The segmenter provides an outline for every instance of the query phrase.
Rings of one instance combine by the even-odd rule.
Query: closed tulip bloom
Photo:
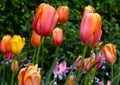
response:
[[[20,83],[20,85],[40,85],[41,76],[40,75],[40,68],[38,68],[38,65],[28,64],[27,67],[21,69],[18,75],[18,79]]]
[[[33,21],[32,25],[35,32],[41,36],[47,36],[51,33],[57,22],[58,16],[55,9],[51,6],[48,4],[43,3],[39,5],[36,11]]]
[[[58,20],[60,23],[64,23],[68,21],[69,12],[69,8],[66,6],[60,6],[57,8],[57,12],[59,17],[58,16]]]
[[[12,53],[15,55],[20,54],[25,44],[25,38],[22,38],[22,37],[18,35],[14,35],[12,39],[12,43],[11,41],[12,45]]]
[[[11,52],[11,41],[12,37],[10,35],[6,35],[2,38],[1,42],[1,46],[0,47],[1,51],[3,54],[7,54],[7,53]]]
[[[115,45],[111,44],[106,44],[102,49],[101,48],[102,54],[106,61],[110,64],[114,64],[116,60],[116,49]]]
[[[67,85],[74,85],[74,75],[71,75],[68,80]]]
[[[40,42],[40,37],[34,30],[32,33],[31,42],[32,46],[37,48]]]
[[[88,13],[94,13],[95,11],[95,9],[90,5],[89,5],[85,7],[83,13],[82,17],[86,15]]]
[[[14,56],[15,55],[11,52],[9,52],[5,54],[6,59],[9,60],[13,58]]]
[[[80,27],[80,38],[82,41],[83,42],[93,48],[96,47],[98,40],[101,38],[102,32],[101,28],[102,22],[101,16],[97,13],[87,13],[82,19],[82,21]]]
[[[14,72],[17,72],[18,71],[18,67],[19,65],[17,60],[12,60],[11,66],[11,70]]]
[[[63,38],[63,34],[62,29],[58,28],[55,28],[52,33],[52,40],[54,45],[58,46],[62,44]]]

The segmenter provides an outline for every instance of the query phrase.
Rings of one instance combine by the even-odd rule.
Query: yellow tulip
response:
[[[20,38],[22,37],[18,35],[14,35],[12,39],[12,53],[16,55],[21,53],[22,50],[25,44],[25,38]]]

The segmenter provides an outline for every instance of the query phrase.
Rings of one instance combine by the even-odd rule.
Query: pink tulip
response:
[[[83,42],[91,47],[94,47],[92,48],[96,47],[98,40],[101,38],[102,32],[101,28],[102,22],[101,16],[97,13],[87,13],[82,19],[80,27],[80,38],[82,41]]]

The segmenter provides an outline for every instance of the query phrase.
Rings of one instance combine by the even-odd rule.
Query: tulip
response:
[[[60,23],[64,23],[68,21],[69,9],[67,6],[60,6],[57,8],[57,12],[59,17],[58,16],[58,20]]]
[[[83,42],[93,48],[96,47],[98,40],[101,38],[102,32],[101,28],[102,22],[101,16],[97,13],[87,13],[82,19],[82,21],[80,27],[80,38],[82,41]]]
[[[107,62],[112,65],[113,64],[115,63],[116,59],[116,49],[115,45],[111,44],[106,44],[101,50],[102,54]]]
[[[55,9],[51,6],[48,4],[43,3],[39,5],[36,11],[33,21],[32,25],[35,32],[41,36],[47,36],[51,33],[57,22],[58,16]]]
[[[38,47],[40,41],[40,37],[34,30],[32,33],[31,42],[32,46],[36,48]]]
[[[95,56],[92,56],[88,58],[84,58],[82,68],[83,71],[85,69],[87,72],[95,63]],[[81,55],[76,59],[75,68],[76,66],[76,70],[79,70],[81,64],[82,56]]]
[[[11,70],[14,72],[17,72],[18,70],[18,65],[19,67],[18,62],[17,60],[12,60],[11,66]]]
[[[5,54],[6,59],[8,60],[13,59],[14,55],[12,52],[9,52]]]
[[[20,85],[40,85],[41,76],[40,75],[40,67],[39,69],[37,63],[36,65],[30,64],[28,64],[27,67],[21,69],[18,75],[18,79],[20,83]]]
[[[74,85],[74,75],[71,75],[68,80],[67,85]]]
[[[22,37],[18,35],[14,35],[12,39],[12,43],[11,41],[12,45],[12,53],[15,55],[20,54],[25,44],[25,38],[20,38]]]
[[[1,47],[0,45],[1,49],[0,47],[2,53],[5,54],[9,53],[10,51],[11,53],[11,41],[12,37],[10,35],[6,35],[2,38],[1,43]]]
[[[83,13],[82,17],[86,15],[88,13],[94,13],[95,11],[95,9],[90,5],[89,5],[85,7]]]
[[[63,34],[62,29],[59,28],[55,28],[52,33],[52,37],[53,35],[52,39],[53,43],[57,46],[61,45],[63,40]]]

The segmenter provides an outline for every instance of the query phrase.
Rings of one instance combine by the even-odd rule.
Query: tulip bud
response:
[[[71,75],[68,80],[67,83],[67,85],[74,85],[74,75]]]
[[[63,40],[63,34],[62,29],[58,28],[55,28],[52,33],[52,39],[53,43],[57,46],[61,45]]]
[[[95,11],[95,9],[90,5],[89,5],[85,7],[83,13],[82,17],[86,15],[88,13],[94,13]]]
[[[67,22],[69,14],[69,8],[66,6],[60,6],[57,8],[57,12],[59,17],[58,16],[58,20],[60,23],[64,23]]]
[[[12,60],[11,66],[11,70],[14,72],[17,72],[18,70],[19,65],[17,60]]]
[[[102,49],[101,48],[102,54],[105,59],[108,63],[112,65],[113,64],[115,63],[116,59],[116,49],[115,45],[111,44],[106,44]]]
[[[11,41],[12,45],[12,53],[15,55],[20,54],[25,44],[25,38],[20,38],[22,37],[18,35],[14,35],[12,39],[12,43]]]
[[[18,75],[18,79],[20,83],[20,85],[40,85],[41,78],[40,73],[40,68],[38,68],[38,65],[28,64],[27,67],[21,69]]]
[[[36,48],[37,48],[40,42],[40,37],[34,30],[32,33],[31,42],[32,46]]]
[[[36,11],[33,21],[32,25],[35,32],[41,36],[47,36],[51,33],[57,22],[58,16],[55,9],[51,6],[48,4],[43,3],[39,5]]]
[[[14,56],[15,55],[11,52],[8,52],[8,54],[7,52],[5,56],[7,60],[9,60],[13,58]]]
[[[82,41],[83,42],[91,47],[94,47],[92,48],[96,47],[98,41],[101,37],[101,32],[102,34],[101,30],[102,32],[101,28],[102,22],[101,16],[97,13],[87,13],[82,19],[82,21],[80,27],[80,38]]]
[[[7,53],[11,52],[11,41],[12,37],[10,35],[6,35],[2,38],[1,42],[1,46],[0,47],[1,51],[3,54],[7,54]]]

